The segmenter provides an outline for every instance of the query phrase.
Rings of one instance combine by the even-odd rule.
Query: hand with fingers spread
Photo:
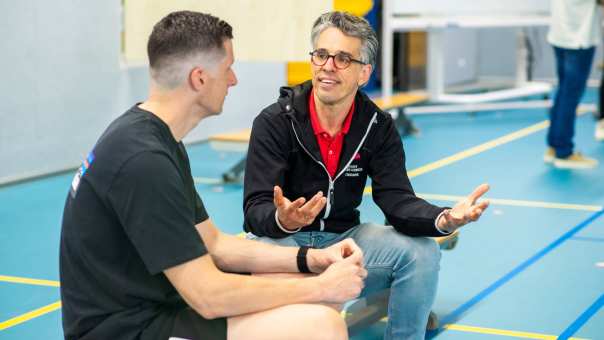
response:
[[[283,195],[283,190],[278,186],[274,186],[274,203],[277,209],[277,216],[282,226],[287,229],[293,231],[308,225],[312,224],[316,217],[326,205],[326,199],[321,191],[317,192],[307,203],[305,198],[301,197],[292,202]]]
[[[360,247],[355,243],[353,239],[348,238],[326,248],[320,249],[309,249],[307,256],[307,260],[310,271],[314,273],[320,273],[326,270],[333,263],[340,261],[353,255],[358,256],[360,255],[360,263],[363,263],[363,253]]]
[[[438,228],[444,231],[451,232],[468,223],[473,222],[479,219],[481,215],[487,208],[489,204],[489,200],[482,201],[478,204],[477,201],[481,196],[489,190],[489,184],[482,184],[475,189],[470,195],[463,200],[459,202],[451,209],[445,210],[438,221]]]
[[[363,258],[361,252],[356,251],[343,259],[330,265],[323,273],[316,277],[316,280],[319,280],[319,287],[321,287],[321,301],[327,303],[343,303],[359,296],[364,286],[364,280],[367,276],[367,272],[363,265]]]

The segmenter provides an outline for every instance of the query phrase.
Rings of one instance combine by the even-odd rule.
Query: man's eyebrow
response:
[[[350,52],[341,50],[337,50],[335,53],[335,54],[339,54],[340,53],[345,54],[351,56],[353,56],[354,55]],[[329,51],[325,48],[318,48],[315,50],[320,51],[325,51],[329,53]]]

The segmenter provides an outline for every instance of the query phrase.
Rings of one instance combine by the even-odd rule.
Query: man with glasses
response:
[[[415,196],[405,169],[404,153],[400,137],[391,117],[382,111],[359,89],[370,79],[378,47],[377,36],[366,20],[343,12],[331,12],[318,17],[312,29],[312,80],[294,87],[282,87],[277,102],[264,109],[256,118],[253,125],[246,166],[244,196],[245,228],[249,237],[271,243],[306,248],[323,248],[351,236],[364,252],[364,261],[368,274],[362,295],[390,288],[389,318],[385,339],[424,339],[428,315],[436,293],[440,253],[436,242],[423,236],[440,236],[448,234],[465,224],[477,220],[488,206],[488,202],[476,202],[488,189],[488,185],[481,185],[470,195],[451,209],[434,206]],[[372,180],[372,196],[392,226],[360,222],[358,207],[361,203],[368,175]]]

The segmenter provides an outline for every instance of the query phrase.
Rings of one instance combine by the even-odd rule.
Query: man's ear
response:
[[[203,69],[199,67],[194,67],[196,68],[192,69],[189,75],[189,83],[194,90],[199,91],[203,87],[207,80],[207,73]]]
[[[369,80],[373,70],[373,66],[371,64],[367,64],[362,67],[358,82],[358,86],[361,87],[365,85],[366,85]]]

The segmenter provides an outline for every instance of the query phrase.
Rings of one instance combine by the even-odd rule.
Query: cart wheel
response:
[[[437,330],[439,326],[439,319],[437,315],[437,314],[432,311],[430,311],[430,312],[427,325],[426,330],[431,331]]]

